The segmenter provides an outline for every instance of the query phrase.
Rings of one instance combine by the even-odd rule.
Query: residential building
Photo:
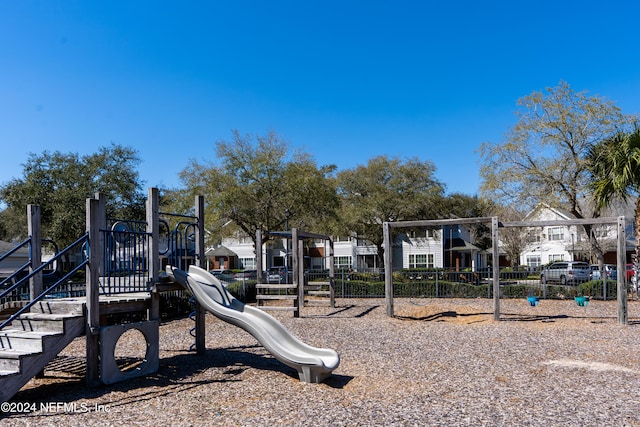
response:
[[[486,253],[471,243],[471,232],[469,228],[462,226],[448,226],[408,231],[398,235],[395,241],[392,261],[394,269],[431,268],[450,268],[458,270],[483,268],[486,263]],[[333,241],[334,249],[334,269],[339,270],[369,271],[384,268],[380,263],[376,246],[364,239],[353,235],[335,237]],[[225,237],[219,245],[206,251],[209,269],[254,269],[256,264],[255,253],[252,239],[239,233],[233,236]],[[285,238],[271,238],[264,246],[262,253],[264,268],[291,265],[290,253],[291,243]],[[305,268],[311,270],[322,270],[328,268],[328,243],[323,240],[307,240],[304,245],[305,261]]]
[[[597,263],[596,255],[583,226],[574,226],[554,225],[541,227],[522,228],[524,243],[520,259],[520,264],[525,265],[532,269],[536,269],[543,265],[559,261],[585,261],[591,263]],[[615,264],[617,247],[617,226],[610,224],[605,225],[596,225],[590,228],[591,237],[597,239],[598,243],[604,254],[604,262]],[[527,214],[522,221],[548,221],[577,219],[574,215],[564,209],[551,207],[545,204],[539,204],[536,208]],[[627,253],[633,251],[633,241],[627,241]]]

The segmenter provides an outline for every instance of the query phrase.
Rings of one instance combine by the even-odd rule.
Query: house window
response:
[[[540,255],[527,255],[526,258],[526,265],[531,268],[536,268],[540,266],[541,264],[541,259]]]
[[[350,256],[337,256],[335,257],[334,258],[334,268],[337,270],[346,269],[350,269],[352,266],[352,257]]]
[[[409,254],[409,268],[413,269],[420,268],[434,268],[434,254]]]
[[[550,254],[549,257],[549,261],[552,262],[564,261],[564,254]]]
[[[255,269],[256,267],[256,259],[252,257],[248,258],[239,258],[241,268],[246,269]]]
[[[541,236],[539,232],[535,231],[527,230],[526,235],[527,233],[527,241],[530,243],[540,243],[541,241]]]
[[[564,228],[562,227],[550,227],[549,230],[549,240],[552,241],[560,241],[564,240]]]
[[[432,228],[427,228],[425,229],[413,230],[408,233],[408,236],[413,239],[424,238],[437,238],[437,230]]]
[[[602,225],[604,226],[596,226],[592,228],[592,235],[596,237],[597,238],[604,238],[613,235],[613,231],[611,227],[606,225]]]
[[[360,247],[365,247],[372,246],[372,243],[369,241],[365,239],[359,238],[357,238],[357,242],[356,245]]]

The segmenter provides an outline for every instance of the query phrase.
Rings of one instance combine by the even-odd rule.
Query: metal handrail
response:
[[[5,284],[11,281],[15,278],[25,269],[31,264],[31,253],[29,255],[29,260],[21,266],[16,269],[12,274],[0,282],[0,288],[4,287]],[[17,251],[17,250],[26,245],[29,244],[29,252],[31,252],[31,249],[30,245],[31,241],[31,237],[30,237],[18,245],[8,252],[0,256],[0,263],[6,258]],[[52,239],[44,238],[41,242],[47,242],[53,245],[55,249],[55,254],[57,255],[59,251],[58,245]],[[55,266],[53,271],[44,275],[46,276],[55,274]]]
[[[9,251],[2,255],[0,255],[0,262],[4,260],[6,258],[11,255],[24,246],[30,243],[31,239],[31,236],[24,241]]]
[[[71,244],[60,252],[53,258],[45,263],[42,264],[36,268],[30,273],[15,283],[11,286],[0,293],[0,298],[4,297],[24,283],[35,275],[43,270],[52,263],[60,258],[81,242],[87,239],[89,233],[86,233]],[[60,281],[59,281],[54,284],[59,285]],[[86,263],[82,263],[83,267]],[[77,271],[77,268],[72,271]]]
[[[1,282],[0,283],[0,287],[3,287],[6,283],[11,281],[16,277],[26,268],[31,264],[30,260],[24,264],[14,271],[11,275],[6,278]]]
[[[0,330],[18,318],[22,314],[29,309],[38,302],[43,299],[50,292],[60,285],[64,281],[69,277],[88,264],[88,259],[84,258],[86,259],[73,269],[66,274],[58,281],[49,287],[23,307],[0,324]]]

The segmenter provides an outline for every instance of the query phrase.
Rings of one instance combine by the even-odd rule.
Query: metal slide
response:
[[[177,282],[188,288],[203,307],[220,319],[239,327],[248,332],[276,358],[283,363],[297,370],[300,380],[304,382],[315,383],[321,382],[327,377],[338,367],[340,360],[338,353],[332,349],[316,348],[304,343],[294,336],[275,318],[261,310],[243,303],[231,295],[220,282],[217,278],[204,269],[191,265],[188,272],[167,266],[166,273]]]

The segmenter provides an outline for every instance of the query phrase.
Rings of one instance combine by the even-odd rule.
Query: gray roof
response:
[[[0,240],[0,254],[4,254],[10,251],[16,247],[18,245],[15,243],[3,241]],[[20,254],[28,254],[28,247],[26,246],[17,250],[16,252]]]
[[[237,256],[237,254],[225,246],[222,245],[218,247],[213,249],[208,249],[205,254],[205,255],[210,256],[218,256],[233,257]]]

